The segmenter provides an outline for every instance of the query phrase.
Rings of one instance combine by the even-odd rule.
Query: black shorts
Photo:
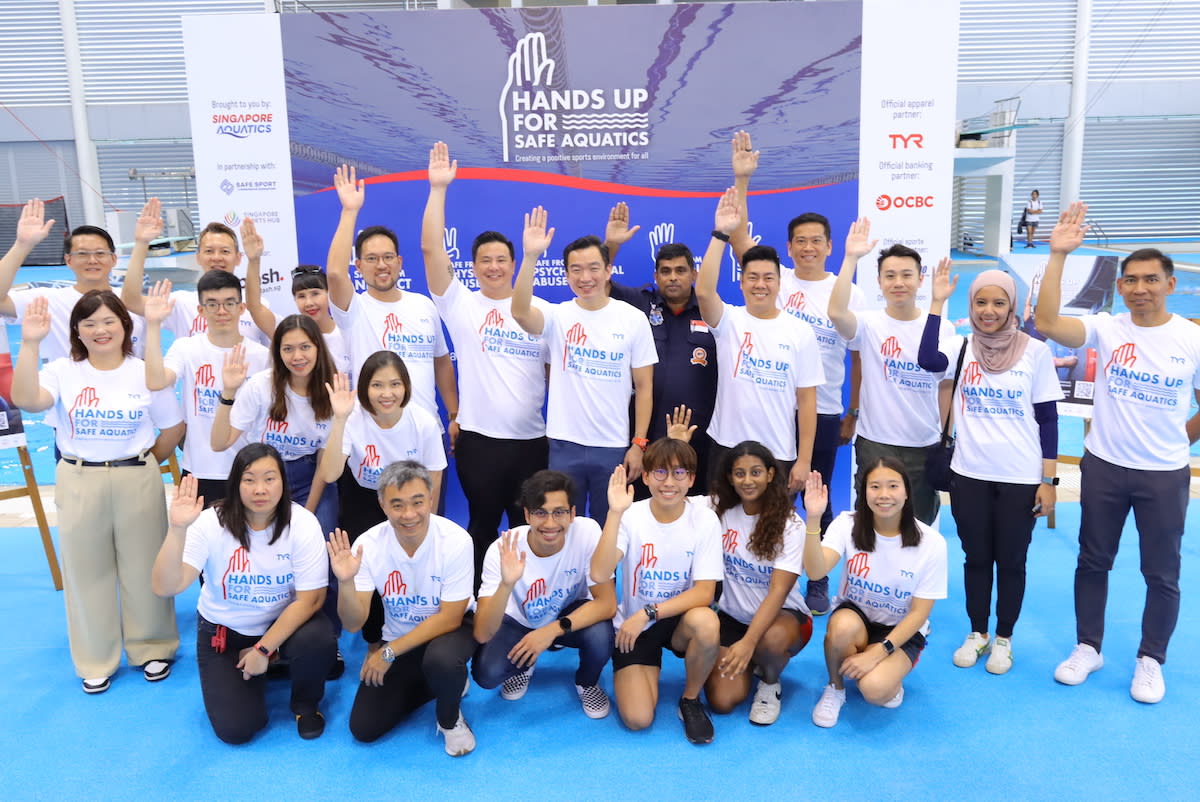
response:
[[[661,668],[662,654],[663,647],[669,649],[679,658],[684,658],[684,653],[674,650],[670,645],[681,616],[675,616],[670,618],[656,622],[640,634],[636,640],[631,652],[625,653],[614,647],[612,661],[614,671],[633,665],[653,666]]]
[[[744,637],[749,625],[744,624],[723,611],[718,610],[718,617],[720,625],[720,645],[727,648]],[[786,613],[795,617],[800,623],[804,634],[801,649],[806,645],[811,638],[812,630],[812,619],[799,610],[787,608],[782,608],[780,613]]]
[[[869,620],[864,612],[850,601],[842,601],[833,612],[843,609],[849,609],[858,615],[866,627],[868,644],[881,642],[886,639],[893,627],[889,625],[880,624]],[[926,644],[926,639],[924,635],[918,632],[898,648],[908,656],[911,663],[915,667]]]

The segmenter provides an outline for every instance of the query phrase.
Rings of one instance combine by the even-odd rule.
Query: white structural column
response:
[[[1062,166],[1060,188],[1060,206],[1065,209],[1068,204],[1080,200],[1081,177],[1084,148],[1085,126],[1088,89],[1089,54],[1092,19],[1092,0],[1077,0],[1075,42],[1068,115],[1064,127],[1064,136],[1062,150]]]
[[[101,184],[96,147],[90,133],[79,36],[75,12],[74,0],[58,0],[68,78],[74,136],[78,168],[81,177],[80,190],[85,220],[76,224],[103,226],[105,222],[103,198],[98,194]]]

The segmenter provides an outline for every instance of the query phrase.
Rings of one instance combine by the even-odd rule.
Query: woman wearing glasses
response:
[[[56,494],[70,654],[86,694],[108,691],[124,647],[130,665],[141,666],[147,681],[166,679],[179,642],[172,602],[155,597],[146,581],[166,527],[166,507],[158,464],[173,451],[184,430],[174,392],[148,390],[143,362],[132,356],[132,323],[128,311],[112,291],[93,290],[82,296],[69,317],[70,356],[53,360],[39,372],[40,346],[51,332],[50,304],[46,298],[35,298],[27,305],[22,324],[23,343],[14,369],[13,400],[22,409],[35,413],[53,408],[56,421],[56,442],[63,455],[56,469]]]
[[[378,501],[378,477],[390,463],[413,459],[430,472],[434,499],[439,497],[443,473],[447,463],[438,420],[423,409],[409,403],[412,397],[410,376],[402,359],[392,351],[378,351],[367,358],[359,371],[356,396],[346,375],[340,373],[329,387],[333,416],[318,473],[320,480],[333,484],[347,471],[351,476],[339,485],[345,494],[340,503],[339,525],[353,542],[366,530],[386,519]],[[363,628],[363,638],[369,643],[378,643],[382,637],[383,609],[376,600]]]

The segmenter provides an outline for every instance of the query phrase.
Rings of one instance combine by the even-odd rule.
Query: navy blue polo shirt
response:
[[[702,319],[694,291],[680,314],[674,314],[653,283],[637,288],[611,282],[610,297],[630,304],[645,313],[650,324],[659,361],[654,367],[653,402],[648,438],[653,441],[666,435],[665,416],[682,403],[693,410],[692,424],[697,425],[699,432],[705,432],[713,413],[717,386],[716,340]]]

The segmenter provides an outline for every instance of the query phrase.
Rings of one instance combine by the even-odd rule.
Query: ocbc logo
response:
[[[926,196],[890,196],[882,193],[876,200],[876,205],[879,210],[888,210],[892,208],[931,208],[934,204],[934,199],[932,195]]]

